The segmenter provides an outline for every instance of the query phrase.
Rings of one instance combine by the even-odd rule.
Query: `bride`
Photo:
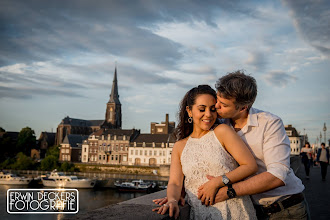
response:
[[[230,185],[249,176],[257,171],[257,165],[252,155],[246,146],[236,133],[231,128],[226,125],[222,124],[215,127],[214,125],[217,118],[217,114],[215,106],[216,102],[216,93],[209,85],[200,85],[187,92],[180,104],[179,119],[179,123],[175,133],[178,139],[173,148],[170,171],[170,176],[167,188],[167,202],[160,207],[152,210],[164,215],[169,210],[169,216],[177,218],[179,215],[179,209],[178,202],[180,198],[183,185],[183,181],[188,203],[191,207],[190,212],[190,219],[256,219],[255,211],[249,196],[236,197],[234,189]],[[228,187],[228,195],[231,199],[218,203],[214,203],[214,199],[217,192],[220,187]],[[208,175],[216,177],[208,181]]]

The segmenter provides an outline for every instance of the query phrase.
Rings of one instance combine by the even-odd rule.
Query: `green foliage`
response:
[[[16,149],[16,147],[11,138],[4,135],[0,140],[0,161],[2,161],[9,157],[14,157]]]
[[[26,155],[30,155],[31,149],[35,148],[36,146],[36,139],[34,130],[33,130],[29,127],[25,127],[20,131],[18,136],[17,145],[16,145],[18,150],[26,154]]]
[[[15,163],[15,159],[13,158],[7,158],[6,160],[1,163],[0,164],[0,169],[11,169],[11,165]]]
[[[60,147],[59,145],[55,145],[51,147],[47,150],[46,155],[47,156],[53,156],[57,158],[59,158],[60,152]]]
[[[23,152],[19,152],[16,157],[16,162],[11,165],[11,169],[20,170],[24,170],[33,169],[34,167],[34,162],[31,157],[26,156]]]
[[[67,162],[63,162],[65,163],[62,163],[60,168],[59,169],[60,171],[67,172],[76,172],[80,170],[74,166],[75,165]]]
[[[46,157],[42,160],[40,164],[40,168],[39,169],[46,171],[51,171],[55,169],[59,169],[59,161],[58,163],[60,151],[59,146],[56,145],[49,148],[46,153]]]
[[[0,128],[0,132],[5,132],[5,128],[4,130],[1,126]]]
[[[50,156],[46,156],[41,162],[40,165],[40,169],[46,171],[51,171],[58,168],[58,157],[52,156],[54,155],[48,155]]]

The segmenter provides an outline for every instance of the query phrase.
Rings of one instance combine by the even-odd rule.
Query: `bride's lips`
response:
[[[203,119],[202,121],[205,123],[211,123],[213,121],[210,119]]]

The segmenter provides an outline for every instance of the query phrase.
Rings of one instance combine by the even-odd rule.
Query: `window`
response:
[[[133,155],[134,151],[132,149],[131,151],[131,155]]]
[[[84,150],[85,153],[87,151],[87,147],[85,147]]]
[[[157,151],[155,150],[154,152],[154,156],[157,156]]]
[[[135,150],[135,155],[138,155],[138,150]]]
[[[99,160],[101,160],[101,155],[99,155]]]
[[[147,156],[147,150],[145,150],[145,156]]]
[[[140,155],[143,155],[143,151],[141,149],[140,151]]]
[[[69,149],[66,149],[66,153],[69,153]]]
[[[103,160],[105,160],[105,155],[103,155]]]
[[[118,158],[118,155],[115,155],[115,159],[117,162]]]
[[[149,154],[151,157],[152,155],[152,151],[150,149]]]
[[[114,156],[112,154],[111,159],[112,160],[114,160]]]

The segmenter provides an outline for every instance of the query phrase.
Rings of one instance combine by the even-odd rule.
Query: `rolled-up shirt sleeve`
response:
[[[267,171],[284,182],[286,185],[286,178],[290,170],[290,154],[291,150],[290,146],[290,142],[285,130],[282,120],[279,118],[275,118],[272,120],[268,121],[264,135],[263,151],[264,155],[264,160],[266,167]]]

